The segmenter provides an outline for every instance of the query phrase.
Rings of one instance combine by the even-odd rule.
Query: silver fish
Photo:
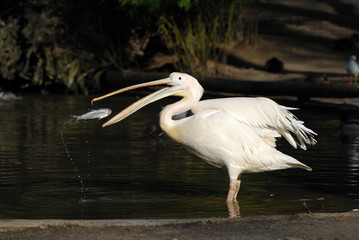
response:
[[[96,119],[100,119],[104,118],[108,116],[112,113],[112,110],[107,108],[101,108],[97,109],[93,109],[84,114],[80,115],[72,115],[73,119],[74,120],[70,121],[71,123],[76,122],[81,120]]]

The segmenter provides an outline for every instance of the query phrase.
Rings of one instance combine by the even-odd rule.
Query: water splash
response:
[[[79,171],[77,164],[74,161],[69,151],[66,143],[64,139],[64,131],[66,127],[67,124],[71,122],[65,122],[63,125],[63,127],[61,133],[61,138],[64,145],[64,148],[67,155],[69,159],[70,159],[73,166],[73,170],[76,172],[80,172]]]
[[[64,138],[64,133],[66,126],[68,123],[72,123],[72,121],[68,121],[63,124],[63,127],[61,131],[61,138],[64,145],[64,148],[67,155],[71,162],[73,167],[73,171],[77,172],[78,174],[77,176],[79,180],[81,188],[81,197],[79,201],[81,203],[86,203],[86,196],[87,188],[85,188],[85,185],[78,166],[71,155],[67,145]],[[83,219],[84,207],[85,206],[81,206],[81,219]],[[86,144],[88,143],[87,136],[85,133],[85,140]],[[90,157],[89,150],[88,150],[87,156]],[[84,124],[84,132],[86,132],[86,128]]]
[[[84,123],[83,126],[84,142],[85,141],[87,153],[86,156],[87,154],[87,178],[90,177],[89,166],[91,161],[90,160],[91,155],[90,152],[88,144],[89,143],[87,135],[87,127],[86,120],[84,120],[83,123]],[[80,202],[85,203],[87,199],[86,194],[87,196],[88,189],[89,188],[83,185],[84,187],[84,192],[82,194],[82,198],[81,196]]]

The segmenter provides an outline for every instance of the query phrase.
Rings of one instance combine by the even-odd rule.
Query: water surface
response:
[[[63,135],[69,155],[66,153],[61,136],[64,122],[70,119],[70,114],[83,114],[90,106],[91,97],[77,96],[35,96],[29,95],[18,101],[1,103],[0,110],[0,218],[102,219],[109,218],[125,219],[132,218],[177,218],[228,217],[228,209],[225,201],[228,189],[228,176],[226,171],[207,164],[164,136],[150,136],[145,129],[158,123],[158,114],[163,106],[169,103],[171,99],[155,103],[134,114],[120,123],[106,128],[100,128],[104,120],[92,120],[66,125]],[[243,175],[239,199],[240,212],[242,216],[305,213],[304,201],[311,212],[336,212],[349,211],[359,208],[359,191],[358,186],[359,176],[359,138],[343,136],[338,127],[339,109],[318,105],[303,105],[296,115],[305,121],[307,126],[318,132],[318,144],[306,151],[293,149],[285,140],[279,140],[278,148],[313,168],[313,172],[297,169]],[[95,107],[110,107],[116,113],[137,99],[134,95],[113,98],[96,103]],[[285,102],[284,105],[297,106],[296,102]]]

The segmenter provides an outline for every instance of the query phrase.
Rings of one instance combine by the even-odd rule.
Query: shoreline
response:
[[[359,239],[359,231],[355,231],[359,226],[359,211],[352,212],[336,213],[323,213],[307,214],[260,216],[237,218],[209,218],[187,219],[124,219],[102,220],[56,220],[52,219],[34,220],[16,219],[0,220],[0,239],[49,239],[50,236],[53,239],[100,239],[104,240],[109,239],[288,239],[292,240],[305,239]]]

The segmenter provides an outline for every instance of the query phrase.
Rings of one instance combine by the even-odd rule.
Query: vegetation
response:
[[[69,0],[43,0],[13,1],[5,0],[0,2],[0,79],[4,88],[33,87],[44,89],[68,90],[75,93],[88,93],[99,86],[100,79],[107,70],[130,71],[143,69],[153,53],[159,49],[153,46],[165,45],[169,52],[177,56],[178,61],[174,64],[178,70],[203,75],[213,74],[208,71],[208,61],[225,62],[226,58],[225,52],[218,47],[219,43],[227,43],[245,40],[247,24],[244,20],[244,10],[255,0],[229,0],[209,1],[187,0],[82,0],[75,1]]]
[[[163,16],[159,27],[163,31],[162,38],[169,49],[179,60],[176,64],[180,71],[188,72],[199,75],[209,75],[213,74],[208,65],[208,61],[210,60],[216,63],[225,63],[227,58],[226,53],[217,47],[217,43],[228,44],[243,40],[244,36],[243,31],[243,13],[244,1],[240,0],[222,1],[224,0],[203,4],[196,4],[194,18],[187,17],[184,22],[172,17]],[[179,25],[185,23],[182,27]]]

